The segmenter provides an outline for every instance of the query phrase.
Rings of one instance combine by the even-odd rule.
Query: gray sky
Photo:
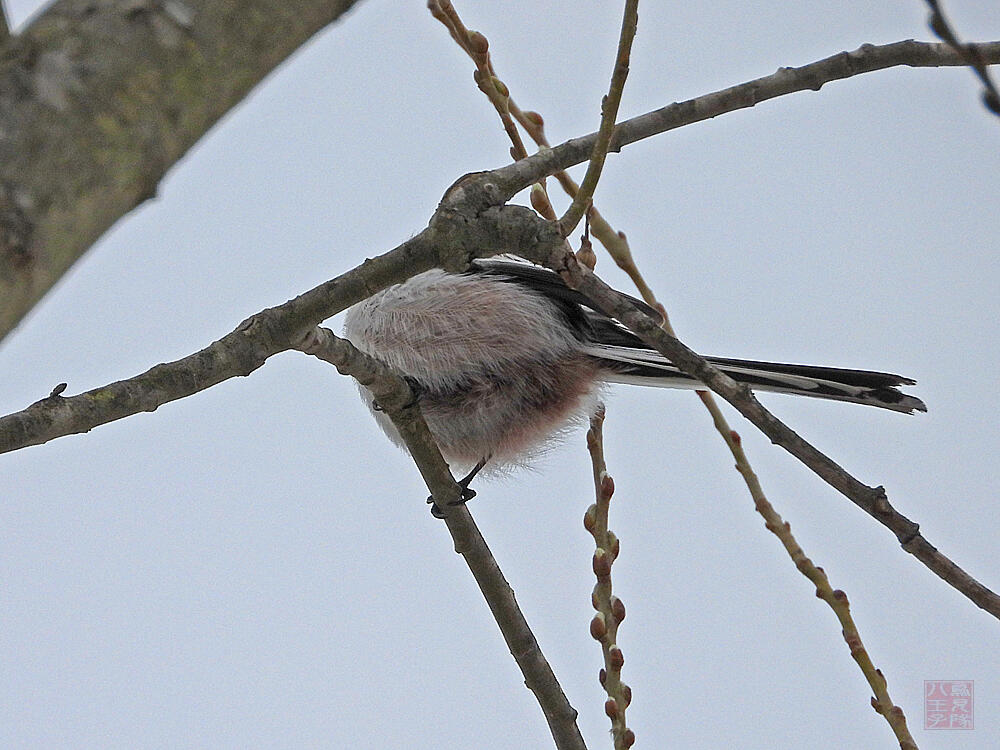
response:
[[[0,746],[11,748],[400,747],[513,748],[550,746],[545,724],[444,527],[428,515],[417,470],[374,426],[348,380],[317,360],[289,352],[244,378],[92,432],[0,457]],[[914,377],[930,413],[912,417],[849,405],[763,395],[765,405],[866,483],[884,484],[893,503],[939,548],[994,590],[999,586],[995,476],[998,279],[1000,120],[985,113],[968,69],[894,69],[827,85],[654,138],[610,158],[595,200],[612,223],[624,231],[682,338],[700,353],[887,370]],[[369,0],[291,59],[171,171],[156,199],[119,223],[0,348],[0,413],[19,410],[65,380],[73,394],[189,354],[231,330],[242,318],[320,283],[420,231],[446,187],[461,174],[504,164],[508,145],[463,56],[420,3]],[[766,530],[699,401],[690,393],[619,387],[608,397],[607,460],[618,485],[611,522],[623,545],[613,582],[629,613],[618,635],[634,699],[627,716],[643,748],[894,747],[888,725],[868,707],[869,689],[847,652],[834,617]],[[810,556],[848,596],[865,642],[922,749],[1000,747],[998,624],[904,553],[891,535],[726,409],[768,493]],[[923,2],[644,4],[621,114],[627,116],[870,43],[929,37]],[[480,485],[471,508],[575,708],[590,748],[610,747],[597,673],[601,652],[589,635],[592,544],[580,520],[593,495],[582,431],[531,471]],[[467,24],[488,34],[498,70],[520,105],[542,111],[553,143],[595,130],[617,40],[619,3],[533,2],[460,3]],[[970,732],[921,730],[923,680],[975,679],[977,728]],[[1000,39],[1000,12],[981,0],[946,5],[956,26],[969,39]],[[597,272],[626,291],[627,281],[602,257]],[[18,24],[38,5],[7,0]]]

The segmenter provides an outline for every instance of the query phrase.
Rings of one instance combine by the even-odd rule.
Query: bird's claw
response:
[[[466,476],[461,479],[457,483],[461,489],[460,498],[447,504],[451,507],[462,505],[477,496],[477,492],[468,486],[478,473],[485,465],[489,459],[489,455],[481,459]],[[431,513],[436,518],[445,518],[446,516],[442,510],[434,501],[433,496],[427,498],[427,503],[431,505]]]
[[[459,499],[448,503],[448,507],[453,507],[463,505],[476,496],[477,492],[473,489],[463,486],[461,492]],[[433,517],[440,519],[446,518],[446,514],[442,510],[434,501],[433,496],[429,496],[426,501],[431,507],[430,511]]]

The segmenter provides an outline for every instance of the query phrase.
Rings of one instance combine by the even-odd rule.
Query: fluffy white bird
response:
[[[479,260],[465,273],[453,274],[433,269],[382,291],[349,309],[343,333],[355,346],[396,369],[415,384],[423,416],[449,464],[471,472],[462,482],[464,488],[480,468],[497,471],[526,464],[574,424],[589,417],[597,406],[603,383],[624,383],[673,388],[705,388],[616,322],[596,310],[585,296],[567,287],[556,273],[523,263],[497,260]],[[927,410],[922,400],[898,391],[898,386],[915,384],[910,378],[880,372],[708,357],[709,361],[732,378],[754,389],[858,403],[906,413]],[[384,431],[397,445],[403,443],[389,419],[379,411],[365,388],[361,393]],[[632,303],[653,315],[658,314],[639,300]]]

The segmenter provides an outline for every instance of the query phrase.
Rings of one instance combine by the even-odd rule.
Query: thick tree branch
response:
[[[162,176],[216,121],[242,99],[265,76],[320,29],[343,14],[356,0],[282,0],[127,0],[57,0],[4,47],[0,63],[0,340],[5,336],[60,277],[114,222],[154,195]]]
[[[0,213],[0,339],[5,336],[84,251],[116,221],[152,195],[160,178],[208,128],[279,62],[326,23],[342,14],[353,0],[328,3],[207,0],[168,3],[59,0],[11,43],[0,65]],[[612,150],[669,130],[803,89],[818,89],[826,82],[899,65],[926,67],[964,65],[962,58],[946,45],[908,41],[882,46],[866,45],[799,68],[783,68],[775,74],[648,113],[617,125]],[[502,202],[529,184],[588,159],[596,137],[592,133],[493,172]],[[971,45],[986,64],[1000,63],[1000,42]]]
[[[510,650],[523,674],[526,686],[533,692],[541,707],[558,750],[587,750],[576,722],[577,713],[568,701],[515,599],[513,592],[465,504],[453,505],[461,496],[461,489],[455,481],[419,411],[416,397],[405,380],[390,369],[324,328],[316,328],[306,334],[295,347],[334,365],[343,374],[352,376],[372,391],[376,401],[393,423],[403,439],[438,507],[446,513],[445,521],[455,544],[455,550],[463,556],[483,594]]]
[[[539,241],[534,211],[518,206],[488,207],[495,195],[489,191],[461,189],[461,183],[451,191],[468,207],[473,200],[478,207],[469,216],[454,208],[442,208],[428,229],[394,249],[279,306],[263,310],[240,324],[235,330],[200,351],[176,361],[157,365],[145,373],[71,397],[49,396],[16,413],[0,417],[0,453],[40,444],[61,436],[86,432],[97,426],[141,412],[152,411],[164,404],[193,394],[233,377],[250,375],[272,355],[293,348],[304,333],[326,319],[387,286],[434,267],[463,271],[472,259],[509,252],[511,248],[530,247]],[[546,225],[542,227],[550,242],[562,240]],[[469,220],[478,211],[476,221]]]

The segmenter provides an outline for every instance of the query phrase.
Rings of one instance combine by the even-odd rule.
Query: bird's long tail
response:
[[[911,414],[915,411],[927,411],[925,404],[919,399],[898,390],[898,386],[915,384],[914,380],[894,374],[859,370],[707,357],[706,359],[730,377],[754,390],[776,392],[863,404]],[[603,362],[605,372],[602,378],[608,381],[670,388],[703,389],[704,385],[683,373],[657,352],[631,346],[592,344],[586,351]]]

